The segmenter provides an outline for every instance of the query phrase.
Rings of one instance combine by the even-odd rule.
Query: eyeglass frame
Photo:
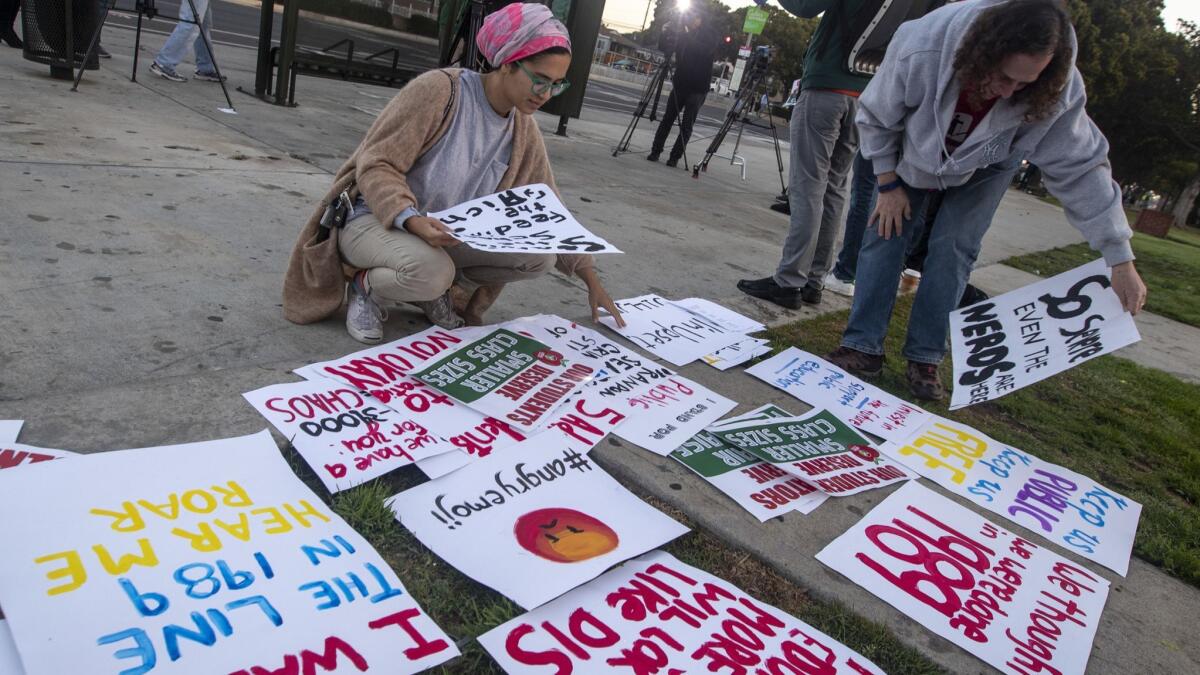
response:
[[[554,97],[562,94],[569,88],[571,83],[566,78],[556,82],[535,74],[526,67],[522,61],[517,61],[516,64],[521,70],[531,81],[531,93],[536,96],[541,96],[548,92]],[[543,90],[538,91],[539,87]]]

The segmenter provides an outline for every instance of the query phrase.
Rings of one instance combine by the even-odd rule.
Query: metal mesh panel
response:
[[[98,14],[100,6],[98,0],[21,0],[24,40],[24,57],[30,60],[62,67],[78,67],[83,59],[99,20]],[[98,68],[98,61],[94,58],[88,64],[89,69]],[[68,50],[74,50],[73,59]]]

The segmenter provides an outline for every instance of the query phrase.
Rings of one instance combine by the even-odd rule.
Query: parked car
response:
[[[610,65],[615,68],[630,71],[638,71],[638,62],[628,58],[617,60]]]

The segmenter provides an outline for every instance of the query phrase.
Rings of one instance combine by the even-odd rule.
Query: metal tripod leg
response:
[[[203,27],[203,17],[198,15],[194,0],[187,0],[193,14],[194,22],[200,29],[200,35],[213,63],[214,70],[223,93],[228,105],[228,111],[232,112],[236,115],[236,110],[231,100],[219,67],[216,56],[208,36]]]

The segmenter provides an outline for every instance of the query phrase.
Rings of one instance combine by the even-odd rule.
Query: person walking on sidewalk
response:
[[[353,155],[343,164],[328,195],[303,228],[290,259],[283,294],[285,318],[297,323],[312,323],[334,314],[349,295],[345,326],[352,337],[369,345],[383,340],[384,305],[410,303],[421,309],[432,323],[446,329],[483,324],[483,316],[507,283],[540,277],[553,266],[584,281],[594,320],[603,306],[623,326],[625,322],[602,284],[591,255],[481,252],[457,241],[443,223],[426,215],[497,191],[543,182],[557,191],[543,140],[533,113],[570,84],[564,79],[572,58],[567,30],[543,4],[514,3],[486,16],[475,40],[493,70],[484,74],[458,69],[433,70],[416,77],[397,94],[376,119]],[[320,222],[327,207],[344,195],[354,206],[344,226],[322,237]],[[356,270],[347,288],[342,263]]]
[[[180,6],[180,20],[167,40],[155,57],[149,69],[152,73],[174,82],[186,82],[187,78],[177,73],[177,68],[186,55],[190,44],[193,48],[196,62],[195,78],[203,81],[220,82],[226,78],[219,76],[207,45],[211,43],[212,10],[210,0],[184,0]],[[195,15],[203,17],[198,22]],[[196,14],[191,11],[194,3]]]
[[[847,176],[859,142],[854,122],[858,96],[869,81],[870,77],[850,72],[846,64],[854,34],[849,25],[865,3],[861,0],[780,0],[780,4],[791,13],[806,19],[824,13],[806,52],[800,94],[790,116],[789,137],[791,143],[789,188],[790,224],[778,266],[773,276],[738,281],[737,287],[743,292],[788,308],[797,309],[801,303],[818,304],[821,300],[824,280],[831,263],[845,205]]]
[[[1121,191],[1112,178],[1106,139],[1085,112],[1084,80],[1075,66],[1076,37],[1065,9],[1059,0],[979,0],[948,5],[899,28],[875,77],[862,95],[857,119],[863,156],[871,161],[878,185],[877,203],[859,255],[855,295],[841,345],[826,358],[855,375],[870,377],[882,372],[884,343],[914,217],[934,194],[942,204],[933,219],[922,279],[917,289],[903,349],[910,392],[919,399],[939,400],[945,395],[938,369],[946,350],[949,314],[961,299],[982,240],[1023,157],[1041,167],[1048,190],[1062,202],[1067,218],[1111,266],[1112,287],[1127,311],[1136,314],[1146,301],[1146,289],[1134,266],[1130,229],[1121,204]]]
[[[682,113],[679,132],[666,163],[670,167],[676,167],[690,138],[695,121],[709,91],[718,39],[715,33],[705,25],[705,17],[700,7],[691,9],[681,20],[683,24],[675,36],[675,65],[671,91],[668,95],[665,110],[656,130],[648,160],[654,162],[658,161],[677,117]]]

